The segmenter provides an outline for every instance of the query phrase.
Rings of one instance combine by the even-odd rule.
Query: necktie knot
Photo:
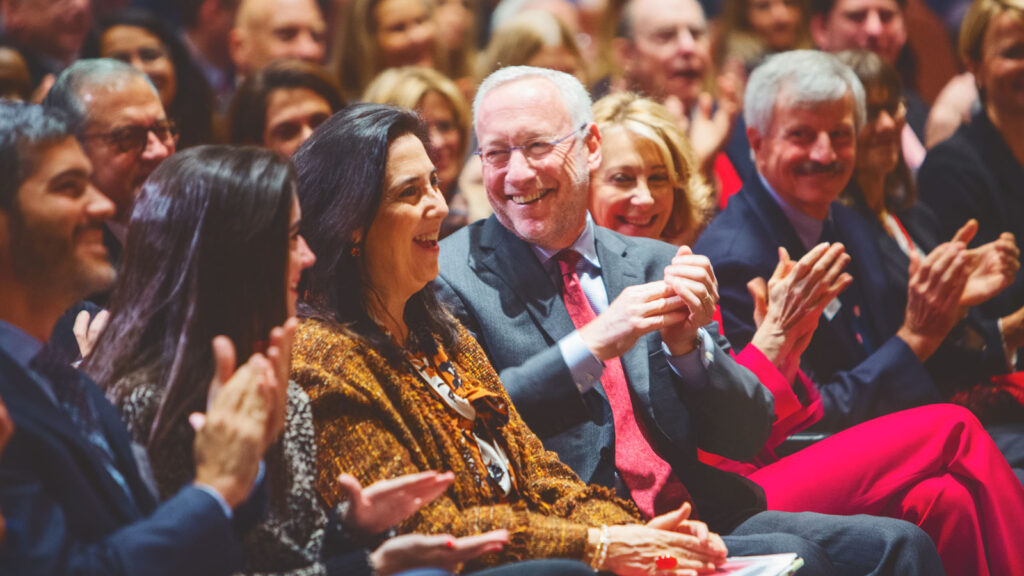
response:
[[[557,253],[553,258],[558,262],[561,275],[564,276],[575,274],[577,266],[582,257],[580,253],[574,249],[568,248]]]

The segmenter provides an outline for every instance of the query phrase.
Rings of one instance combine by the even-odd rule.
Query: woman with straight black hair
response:
[[[86,365],[124,416],[136,441],[147,447],[158,489],[165,496],[191,480],[194,468],[188,415],[204,408],[214,361],[208,343],[217,334],[229,337],[243,358],[275,341],[276,325],[292,331],[299,277],[316,259],[299,233],[300,215],[293,170],[284,158],[264,149],[201,146],[170,157],[150,176],[137,199],[128,231],[125,264],[111,300],[111,317]],[[265,461],[270,500],[269,514],[245,539],[246,573],[389,575],[421,566],[452,567],[481,553],[500,549],[509,536],[503,530],[459,539],[415,534],[384,540],[379,535],[446,489],[452,475],[428,471],[363,488],[348,475],[335,478],[350,497],[345,508],[325,511],[313,491],[316,459],[309,399],[296,384],[287,387],[287,414],[282,439],[268,451]],[[422,576],[445,572],[427,569]]]
[[[179,36],[163,22],[144,10],[127,9],[102,20],[96,28],[86,39],[82,48],[82,58],[113,58],[129,64],[147,74],[157,90],[166,114],[175,123],[179,133],[178,151],[196,145],[214,143],[213,128],[214,98],[210,86]]]

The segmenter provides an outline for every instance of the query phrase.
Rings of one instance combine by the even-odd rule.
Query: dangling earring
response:
[[[353,244],[350,250],[350,254],[353,258],[357,258],[361,256],[362,248],[360,244]]]

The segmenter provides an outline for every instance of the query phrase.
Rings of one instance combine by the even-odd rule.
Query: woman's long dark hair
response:
[[[291,210],[295,193],[295,174],[285,159],[264,149],[252,147],[199,146],[177,154],[164,161],[146,181],[135,204],[128,230],[120,276],[111,298],[110,319],[85,367],[116,402],[125,399],[133,390],[117,384],[131,374],[144,373],[148,381],[165,383],[166,391],[148,437],[150,450],[192,411],[203,410],[214,369],[210,340],[221,333],[234,342],[239,360],[247,359],[266,339],[272,327],[282,324],[287,315],[286,288]]]
[[[179,36],[163,22],[147,12],[139,9],[126,9],[103,20],[85,39],[81,53],[83,58],[100,58],[100,42],[104,33],[114,26],[131,26],[144,29],[158,38],[165,47],[174,66],[177,86],[173,101],[165,112],[177,125],[180,135],[177,148],[181,150],[192,146],[213,143],[212,127],[214,103],[212,91],[206,79]]]
[[[376,104],[357,104],[337,113],[319,127],[292,157],[299,179],[299,198],[304,216],[301,231],[311,249],[319,258],[306,274],[300,287],[300,315],[340,324],[392,360],[401,358],[401,352],[369,316],[368,298],[372,297],[373,289],[369,284],[362,258],[366,252],[353,243],[357,233],[365,234],[375,218],[382,199],[389,146],[398,138],[408,134],[416,135],[426,146],[427,138],[423,125],[414,113],[392,106]],[[433,287],[429,285],[411,297],[405,308],[405,321],[410,330],[409,348],[422,351],[431,349],[433,335],[440,336],[445,346],[453,346],[457,339],[456,323],[434,296]]]

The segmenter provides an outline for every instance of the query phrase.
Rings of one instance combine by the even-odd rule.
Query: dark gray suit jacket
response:
[[[556,343],[575,329],[559,293],[528,244],[507,231],[493,216],[461,230],[441,243],[439,295],[481,343],[524,419],[550,448],[586,482],[614,486],[614,430],[610,406],[599,383],[581,395]],[[662,351],[659,333],[655,332],[644,337],[620,359],[652,440],[694,497],[701,518],[724,533],[746,518],[765,508],[763,490],[744,478],[702,464],[697,461],[697,447],[740,460],[752,457],[765,443],[774,417],[772,397],[751,372],[732,361],[725,338],[718,338],[708,373],[710,384],[699,391],[686,387],[673,372]],[[627,287],[660,279],[676,250],[666,243],[627,237],[597,226],[594,238],[610,303]],[[717,337],[717,327],[709,326],[709,331]]]

